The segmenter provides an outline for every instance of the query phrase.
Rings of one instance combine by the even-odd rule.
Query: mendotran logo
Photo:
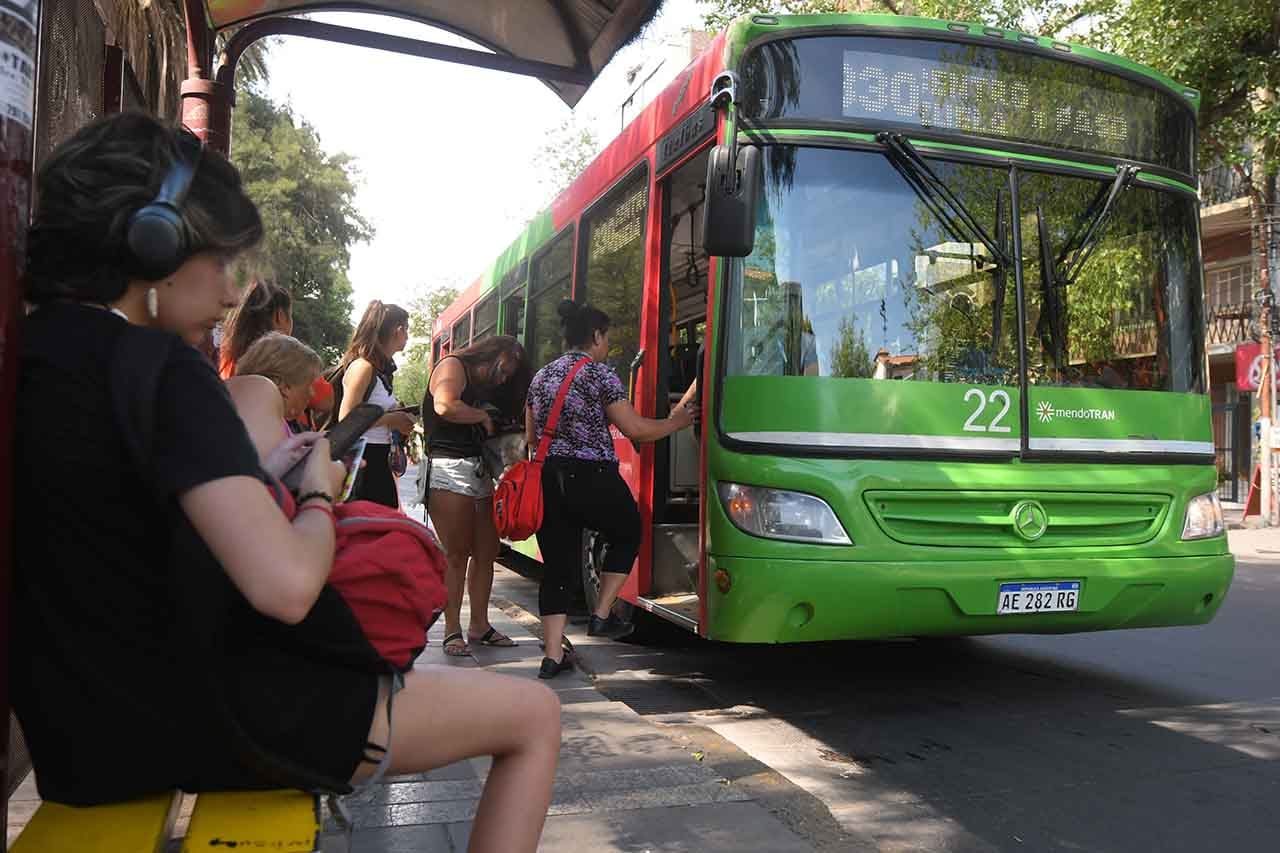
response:
[[[1051,422],[1056,418],[1060,420],[1094,420],[1111,421],[1116,418],[1115,410],[1093,408],[1055,409],[1052,403],[1042,400],[1037,406],[1037,415],[1040,421],[1046,423]]]

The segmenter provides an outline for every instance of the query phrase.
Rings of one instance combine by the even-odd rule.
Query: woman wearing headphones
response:
[[[88,125],[57,147],[40,170],[23,294],[36,309],[24,319],[14,427],[15,547],[10,666],[13,704],[25,731],[43,799],[76,805],[118,801],[177,788],[192,791],[281,785],[275,766],[341,790],[381,772],[414,773],[472,756],[494,755],[471,836],[471,850],[535,850],[549,799],[560,739],[555,695],[522,679],[458,670],[417,670],[398,683],[380,663],[342,598],[326,582],[334,557],[335,529],[331,504],[343,472],[315,433],[281,439],[262,464],[213,367],[193,348],[237,300],[230,265],[262,237],[262,223],[233,166],[189,135],[145,115],[125,113]],[[266,485],[310,449],[296,511],[281,509]],[[143,363],[123,356],[139,347],[159,354]]]

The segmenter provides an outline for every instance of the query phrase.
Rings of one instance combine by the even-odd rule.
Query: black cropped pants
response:
[[[601,567],[604,572],[629,574],[638,554],[641,540],[640,517],[636,503],[616,464],[561,457],[548,457],[544,464],[542,478],[544,506],[543,524],[536,536],[543,563],[543,575],[539,595],[540,614],[544,616],[566,614],[575,575],[583,571],[583,529],[597,530],[607,544]]]

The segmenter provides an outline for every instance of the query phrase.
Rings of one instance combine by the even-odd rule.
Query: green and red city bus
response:
[[[432,358],[494,333],[517,335],[539,367],[561,352],[555,305],[565,296],[592,302],[613,317],[611,358],[640,413],[660,418],[696,377],[700,382],[703,428],[638,448],[614,432],[621,468],[641,507],[645,544],[622,595],[626,601],[713,640],[783,642],[908,636],[1067,632],[1206,623],[1220,607],[1234,573],[1217,500],[1205,358],[1195,150],[1198,94],[1148,68],[1082,46],[976,25],[892,15],[753,16],[738,20],[657,97],[435,323]],[[589,532],[584,543],[584,585],[593,592],[597,548]],[[509,543],[513,553],[537,560],[536,541]]]

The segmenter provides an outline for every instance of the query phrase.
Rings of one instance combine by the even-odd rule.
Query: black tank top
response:
[[[482,429],[477,424],[461,424],[448,421],[438,415],[435,410],[433,396],[428,385],[421,409],[428,449],[432,456],[438,458],[460,458],[481,456],[480,436]],[[477,406],[478,399],[465,361],[458,359],[462,365],[467,382],[460,397],[461,401],[470,406]],[[457,356],[447,356],[436,364],[437,369],[443,361]]]

